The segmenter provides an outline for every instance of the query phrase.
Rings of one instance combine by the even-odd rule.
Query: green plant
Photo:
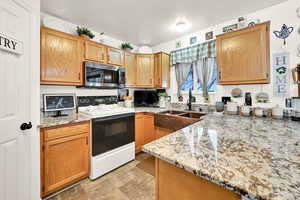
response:
[[[165,92],[161,92],[157,94],[159,98],[160,97],[167,97],[169,95]]]
[[[128,49],[132,50],[133,48],[131,44],[129,43],[122,43],[121,46],[122,49]]]
[[[91,39],[95,37],[95,36],[91,31],[84,27],[78,27],[77,25],[76,31],[78,35],[87,35],[90,39],[91,37]]]

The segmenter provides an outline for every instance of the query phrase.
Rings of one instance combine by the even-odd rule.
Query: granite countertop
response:
[[[143,151],[148,153],[178,167],[182,168],[196,175],[228,188],[242,195],[254,200],[300,200],[300,123],[287,120],[273,120],[269,118],[254,118],[219,114],[215,113],[204,116],[203,120],[155,141],[143,146]]]
[[[40,128],[45,128],[60,125],[69,124],[78,122],[87,121],[91,119],[92,118],[87,115],[86,115],[78,113],[79,114],[73,114],[66,117],[55,117],[57,118],[51,117],[42,117],[41,120]],[[161,112],[168,110],[168,109],[156,107],[136,107],[138,108],[133,108],[133,112],[137,113],[144,112],[158,113]]]
[[[86,115],[80,114],[74,114],[64,117],[53,117],[41,118],[41,123],[39,127],[41,128],[45,128],[55,126],[61,125],[74,123],[86,121],[89,121],[91,118]]]
[[[153,113],[157,113],[169,110],[168,108],[151,107],[135,107],[134,110],[135,108],[135,113],[148,112]]]

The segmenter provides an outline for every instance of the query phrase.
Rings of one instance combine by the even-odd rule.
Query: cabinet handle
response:
[[[82,74],[78,73],[78,79],[81,80],[81,75]]]
[[[221,72],[219,72],[219,81],[221,78]]]
[[[152,78],[150,78],[150,82],[152,83]]]
[[[88,136],[86,136],[86,145],[88,145]]]

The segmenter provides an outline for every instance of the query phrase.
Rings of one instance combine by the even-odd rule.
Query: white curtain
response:
[[[178,89],[177,94],[179,98],[180,94],[180,93],[182,86],[185,82],[188,76],[188,75],[192,68],[192,64],[190,63],[179,63],[175,64],[175,70],[176,78]]]
[[[208,88],[211,78],[212,80],[213,68],[214,64],[215,66],[216,58],[211,58],[203,57],[195,62],[194,65],[195,70],[198,80],[199,83],[201,83],[203,91],[203,97],[207,98],[209,97],[208,92]]]

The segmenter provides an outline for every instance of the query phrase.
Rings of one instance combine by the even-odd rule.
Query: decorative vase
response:
[[[165,108],[166,106],[166,98],[164,97],[159,97],[159,107],[161,108]]]
[[[127,48],[122,49],[127,52],[131,53],[132,49],[128,48]]]

